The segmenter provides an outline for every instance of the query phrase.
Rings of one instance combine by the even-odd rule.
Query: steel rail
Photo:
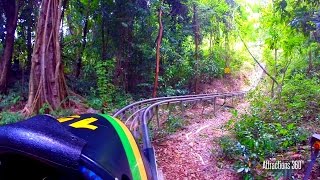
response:
[[[174,96],[162,97],[147,99],[136,102],[133,103],[128,105],[117,111],[113,114],[113,117],[117,117],[122,120],[125,119],[124,115],[126,112],[126,111],[137,108],[139,109],[141,105],[142,106],[143,106],[156,102],[169,99],[180,98],[193,97],[206,96],[222,94],[233,94],[231,93],[210,93],[208,94],[198,94],[190,95]]]
[[[136,102],[129,105],[117,111],[113,114],[113,117],[115,117],[123,121],[129,128],[134,134],[135,137],[138,138],[140,137],[137,129],[139,129],[139,124],[142,120],[142,116],[144,111],[146,108],[154,103],[159,102],[164,100],[177,99],[193,97],[202,97],[215,95],[224,94],[228,95],[232,95],[235,93],[240,93],[238,92],[233,92],[231,93],[219,93],[201,94],[191,95],[175,96],[163,97],[148,99]],[[241,91],[239,92],[243,92],[245,91]],[[131,121],[129,120],[134,119]]]
[[[240,92],[223,93],[219,93],[201,94],[191,95],[175,96],[163,97],[148,99],[136,102],[129,105],[115,112],[113,116],[123,121],[129,129],[129,130],[133,132],[134,135],[138,140],[140,136],[137,129],[139,129],[139,123],[142,122],[142,116],[144,112],[145,109],[149,106],[157,102],[164,101],[162,100],[178,99],[194,97],[205,97],[215,95],[221,95],[221,94],[225,95],[229,95],[233,96],[233,95],[238,93],[242,93],[245,91],[238,91]],[[151,113],[150,116],[154,116]],[[131,121],[129,120],[134,119]]]
[[[150,114],[154,107],[164,104],[174,104],[183,102],[187,103],[189,102],[209,100],[215,100],[215,98],[225,98],[230,97],[241,96],[246,94],[246,92],[238,92],[234,93],[223,93],[205,96],[193,97],[179,98],[175,98],[167,100],[160,101],[153,104],[149,106],[144,110],[142,120],[142,126],[141,126],[143,133],[142,140],[143,138],[143,148],[148,148],[152,146],[151,143],[149,136],[148,127],[149,121],[148,114],[149,112]]]
[[[158,114],[158,109],[161,105],[166,104],[189,103],[193,102],[213,100],[214,102],[214,109],[216,105],[216,98],[224,98],[224,104],[227,98],[238,96],[243,96],[249,91],[240,91],[238,92],[217,93],[203,94],[188,95],[178,96],[174,96],[154,98],[144,100],[133,103],[117,111],[112,116],[118,118],[126,124],[133,133],[136,139],[139,135],[139,131],[137,134],[137,129],[141,128],[140,132],[142,135],[142,149],[145,156],[149,162],[151,172],[153,179],[157,180],[158,178],[157,166],[154,148],[153,147],[149,135],[149,130],[148,125],[151,121],[154,115],[154,109],[156,108]],[[159,120],[157,123],[159,129]],[[129,120],[134,119],[131,121]]]

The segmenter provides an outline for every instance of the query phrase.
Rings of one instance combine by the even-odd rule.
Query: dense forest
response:
[[[246,101],[250,102],[250,112],[245,114],[239,114],[234,110],[234,117],[225,125],[231,135],[223,136],[219,142],[226,159],[234,164],[235,171],[243,178],[264,177],[280,177],[282,172],[263,171],[261,165],[264,160],[289,151],[293,151],[305,146],[311,133],[319,132],[320,120],[320,2],[316,0],[262,0],[258,1],[240,0],[76,0],[0,0],[0,124],[12,123],[36,114],[51,114],[59,117],[88,111],[110,113],[137,100],[155,97],[203,93],[202,86],[218,79],[238,77],[257,68],[262,69],[265,75],[257,87],[248,94]],[[304,161],[309,158],[309,152],[304,152]]]

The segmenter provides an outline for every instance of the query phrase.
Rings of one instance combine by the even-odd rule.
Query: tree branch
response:
[[[253,55],[250,51],[248,47],[242,38],[239,32],[238,36],[239,34],[240,39],[244,45],[246,49],[255,62],[256,62],[266,75],[268,75],[278,86],[279,84],[275,78],[266,71],[266,70]]]

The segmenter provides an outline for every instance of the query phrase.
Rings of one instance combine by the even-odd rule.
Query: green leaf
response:
[[[295,124],[293,123],[291,123],[287,125],[287,129],[290,130],[296,129],[295,128]]]
[[[288,133],[289,132],[285,129],[281,129],[279,132],[279,134],[283,135],[287,135]]]
[[[239,168],[237,171],[237,173],[240,173],[246,169],[244,168]]]
[[[87,6],[88,4],[88,0],[80,0],[81,3]]]

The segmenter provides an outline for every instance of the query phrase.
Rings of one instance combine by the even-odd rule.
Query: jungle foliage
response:
[[[226,76],[224,69],[231,68],[232,75],[241,74],[248,70],[252,70],[255,63],[265,64],[264,70],[267,74],[255,91],[250,94],[248,99],[251,103],[250,111],[246,114],[239,115],[235,112],[227,128],[233,133],[229,136],[221,138],[220,143],[225,156],[235,161],[236,170],[245,178],[266,177],[270,174],[260,173],[259,168],[264,160],[299,146],[306,145],[308,133],[317,132],[320,122],[320,57],[319,53],[320,33],[320,4],[318,0],[275,0],[271,1],[221,0],[55,0],[0,0],[0,124],[15,122],[28,115],[49,113],[59,116],[70,115],[75,108],[81,110],[91,108],[109,113],[136,100],[158,96],[166,96],[199,93],[199,84],[210,82],[214,79]],[[168,132],[174,132],[183,127],[183,119],[171,116],[167,125]]]
[[[67,108],[75,104],[72,98],[76,94],[83,96],[87,100],[85,104],[109,112],[127,103],[133,99],[146,98],[152,96],[162,96],[184,94],[198,91],[200,83],[204,81],[208,82],[213,78],[222,77],[224,73],[223,68],[231,66],[234,72],[238,71],[244,59],[238,57],[233,45],[238,41],[235,26],[235,19],[242,21],[239,5],[235,1],[181,0],[183,1],[169,0],[162,1],[128,0],[111,1],[107,0],[61,0],[51,4],[44,0],[12,1],[2,0],[0,8],[1,35],[0,42],[1,62],[10,62],[9,64],[1,63],[0,67],[5,69],[1,75],[6,81],[1,82],[0,91],[4,94],[9,94],[14,84],[18,81],[20,86],[29,91],[29,95],[22,94],[23,98],[28,100],[23,112],[28,115],[39,112],[44,104],[51,105],[44,111],[49,112],[61,108]],[[51,11],[44,11],[46,6],[52,9],[52,5],[61,6],[61,23],[59,29],[59,40],[55,31],[51,30],[45,23],[56,23],[44,19],[44,13],[48,13],[49,20]],[[12,20],[12,24],[7,23],[9,14],[5,7],[17,8],[17,20]],[[43,75],[41,62],[43,57],[47,59],[54,58],[53,64],[44,65],[49,68]],[[51,76],[62,77],[54,84],[48,82]],[[9,46],[7,39],[14,38],[13,48],[6,51]],[[41,49],[44,40],[48,40],[47,44],[56,43],[45,48],[50,50]],[[8,33],[12,25],[16,25],[16,30],[14,35]],[[52,94],[43,86],[49,89],[57,88],[52,92],[59,92],[58,96]],[[48,70],[56,65],[55,69],[64,68],[62,72]],[[159,22],[163,32],[159,38]],[[56,48],[61,48],[61,53],[57,54]],[[40,74],[40,79],[46,79],[40,82],[36,74]],[[5,54],[11,52],[12,58]],[[64,77],[68,85],[64,85]],[[53,55],[50,51],[54,51]]]
[[[223,150],[225,156],[234,161],[236,170],[246,179],[259,178],[267,178],[271,176],[274,178],[295,178],[297,176],[291,172],[288,174],[271,171],[262,170],[263,161],[275,158],[278,160],[289,160],[291,159],[282,159],[278,155],[290,151],[294,151],[308,145],[308,138],[310,134],[319,132],[319,115],[320,111],[319,100],[320,65],[319,46],[320,20],[319,11],[320,5],[318,1],[308,1],[280,0],[267,4],[255,4],[252,9],[259,13],[261,20],[258,30],[260,39],[263,50],[262,57],[266,63],[268,71],[273,78],[266,77],[254,92],[250,93],[248,98],[251,102],[251,106],[248,113],[240,115],[234,112],[234,117],[229,123],[227,128],[233,132],[231,136],[226,136],[220,139],[220,144]],[[309,154],[304,154],[304,161],[307,162]]]

